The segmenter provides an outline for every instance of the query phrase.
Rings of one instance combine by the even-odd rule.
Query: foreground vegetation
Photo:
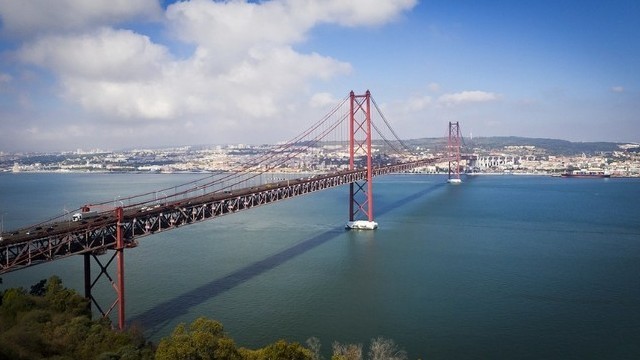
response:
[[[2,293],[0,308],[0,359],[152,359],[154,353],[151,344],[146,342],[141,332],[134,328],[123,332],[113,331],[109,319],[92,320],[88,300],[80,296],[73,290],[64,288],[60,279],[54,276],[31,287],[29,292],[21,288],[8,289]]]
[[[140,329],[133,328],[123,331],[114,330],[108,319],[92,320],[88,301],[73,290],[63,287],[60,279],[54,276],[36,284],[28,291],[22,288],[13,288],[0,292],[0,360],[9,359],[87,359],[116,360],[157,359],[162,360],[189,359],[270,360],[280,359],[297,360],[322,360],[320,341],[316,338],[307,339],[306,347],[298,343],[291,343],[281,340],[256,350],[239,347],[224,331],[221,323],[205,318],[199,318],[189,325],[179,324],[170,336],[161,340],[157,347],[145,340]],[[378,338],[371,341],[367,357],[372,360],[403,360],[407,358],[406,353],[398,349],[392,340]],[[363,360],[363,348],[361,344],[342,344],[335,342],[332,346],[331,360]]]

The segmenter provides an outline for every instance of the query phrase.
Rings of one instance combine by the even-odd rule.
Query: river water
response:
[[[219,320],[239,345],[256,348],[281,338],[302,342],[313,335],[321,340],[325,352],[329,352],[332,342],[368,344],[377,335],[392,339],[414,359],[558,358],[563,359],[640,358],[640,179],[571,179],[529,176],[473,176],[458,185],[447,185],[443,176],[423,175],[392,175],[374,179],[374,207],[379,228],[375,231],[344,231],[348,208],[348,187],[335,188],[140,239],[138,247],[126,251],[126,321],[142,325],[152,341],[168,335],[176,325],[203,316]],[[92,201],[114,199],[149,190],[165,188],[203,176],[193,174],[0,174],[0,212],[3,216],[5,230],[36,222]],[[3,275],[2,288],[30,285],[53,274],[61,276],[65,285],[83,291],[82,257],[73,257]],[[116,297],[106,281],[94,290],[106,307]]]

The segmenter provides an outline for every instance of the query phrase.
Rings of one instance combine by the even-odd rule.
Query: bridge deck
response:
[[[225,192],[214,192],[177,201],[168,202],[150,207],[123,207],[123,220],[121,224],[126,247],[135,247],[137,238],[172,229],[286,199],[366,179],[366,168],[282,181]],[[77,254],[90,253],[100,253],[115,247],[118,224],[115,211],[106,211],[86,220],[78,221],[63,221],[27,228],[10,233],[2,234],[3,240],[0,244],[0,274]],[[403,172],[418,167],[436,163],[438,159],[421,160],[373,168],[373,176]]]

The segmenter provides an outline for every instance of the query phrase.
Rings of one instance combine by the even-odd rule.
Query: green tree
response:
[[[46,292],[47,279],[43,279],[42,280],[30,287],[30,295],[37,296],[43,296]]]
[[[3,301],[0,305],[0,359],[38,359],[42,358],[63,359],[150,359],[154,356],[151,344],[145,341],[140,332],[136,328],[125,331],[113,331],[109,319],[91,320],[88,302],[73,290],[65,288],[59,278],[52,277],[44,282],[40,282],[32,287],[32,294],[27,294],[24,289],[7,289],[3,295]]]
[[[179,324],[173,332],[170,337],[162,339],[159,344],[155,354],[155,358],[161,360],[187,359],[191,360],[208,359],[241,359],[241,356],[234,342],[224,332],[223,326],[219,322],[201,317],[192,322],[188,329],[185,324]]]
[[[33,299],[29,296],[23,288],[14,288],[4,291],[2,299],[2,305],[0,309],[0,331],[5,330],[15,325],[19,314],[30,310],[34,307],[35,303]]]
[[[49,308],[59,312],[66,312],[76,316],[86,316],[91,317],[89,305],[89,300],[86,299],[78,295],[75,290],[66,288],[63,286],[60,278],[56,276],[52,276],[47,280],[46,289],[44,296],[45,300],[49,302]]]
[[[260,358],[264,360],[277,360],[281,359],[294,360],[309,360],[313,359],[313,354],[310,350],[305,348],[300,344],[295,342],[293,343],[288,343],[283,340],[277,340],[279,341],[265,347],[260,351],[261,355]]]

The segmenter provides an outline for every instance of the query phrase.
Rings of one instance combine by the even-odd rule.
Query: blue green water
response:
[[[373,232],[343,230],[348,210],[347,187],[329,190],[140,239],[140,247],[126,251],[126,320],[141,324],[153,340],[169,334],[176,324],[204,316],[220,320],[241,346],[258,347],[281,338],[301,342],[312,336],[319,337],[326,352],[334,341],[365,344],[379,335],[395,340],[412,358],[435,359],[501,358],[616,359],[640,358],[640,179],[567,179],[546,177],[476,176],[458,186],[446,184],[441,176],[397,175],[377,178],[374,183],[376,220],[381,226]],[[194,179],[199,175],[83,174],[1,174],[0,179],[0,207],[6,229],[37,221],[94,200],[107,200],[156,188],[162,188]],[[82,291],[82,258],[75,257],[3,275],[3,287],[28,286],[52,274],[60,274],[65,284]],[[107,304],[115,295],[106,283],[94,291]]]

